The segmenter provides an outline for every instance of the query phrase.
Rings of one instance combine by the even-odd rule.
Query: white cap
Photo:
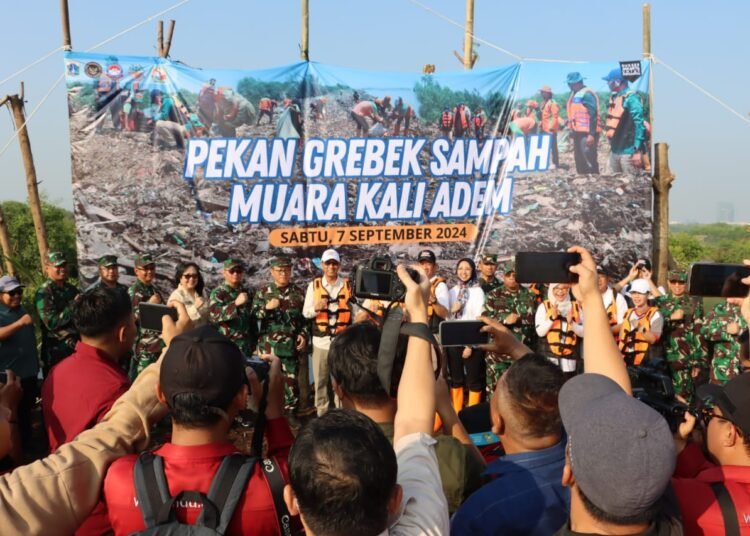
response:
[[[321,259],[321,262],[324,263],[328,261],[333,260],[340,263],[340,257],[337,251],[333,249],[328,249],[323,252]]]
[[[630,284],[629,292],[634,292],[648,295],[650,292],[650,286],[648,282],[644,279],[636,279]]]

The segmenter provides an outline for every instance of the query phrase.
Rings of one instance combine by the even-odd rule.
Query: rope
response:
[[[709,98],[711,99],[743,121],[750,124],[750,119],[734,109],[717,97],[712,94],[708,91],[679,72],[675,69],[658,58],[652,56],[654,62],[661,65],[678,77],[689,84]]]
[[[24,67],[18,71],[10,75],[4,79],[0,81],[0,86],[22,74],[32,67],[42,62],[55,54],[64,48],[62,45]]]

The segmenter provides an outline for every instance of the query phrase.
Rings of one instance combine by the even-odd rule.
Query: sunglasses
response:
[[[184,274],[181,276],[185,279],[193,280],[197,280],[199,276],[197,275],[199,274]]]
[[[5,292],[5,294],[7,294],[12,297],[19,296],[23,294],[23,290],[19,288],[11,291]]]
[[[340,263],[334,260],[330,260],[323,263],[326,265],[339,265]]]
[[[231,274],[242,274],[244,273],[244,269],[240,268],[232,268],[227,271]]]

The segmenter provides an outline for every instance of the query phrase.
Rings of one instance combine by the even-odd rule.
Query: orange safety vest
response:
[[[577,335],[573,332],[571,323],[567,325],[567,329],[562,329],[563,318],[559,316],[555,318],[547,317],[553,321],[552,325],[547,334],[546,339],[551,352],[555,355],[565,357],[572,355],[575,351],[578,340]],[[580,304],[576,302],[571,302],[573,322],[579,322],[580,316]],[[550,311],[552,304],[548,299],[543,302],[546,311]]]
[[[612,301],[606,309],[606,313],[608,317],[610,326],[614,326],[617,325],[617,312],[616,297],[615,293],[613,289],[609,288],[608,290],[612,293]]]
[[[461,127],[464,129],[468,129],[469,123],[466,116],[466,111],[465,107],[460,108],[456,107],[455,112],[455,114],[460,120]]]
[[[620,95],[610,95],[608,105],[608,109],[605,124],[605,133],[606,137],[611,139],[613,137],[626,110],[623,105],[625,98],[632,94],[632,90]]]
[[[443,111],[442,114],[441,120],[441,124],[443,128],[449,128],[452,126],[453,122],[453,118],[451,112],[447,111]]]
[[[428,324],[433,330],[433,331],[437,329],[438,325],[443,319],[434,314],[434,307],[432,304],[428,304],[427,310],[428,320]],[[431,296],[435,295],[436,289],[439,284],[445,282],[445,279],[440,277],[436,277],[434,281],[431,282],[431,287],[430,292]]]
[[[594,96],[596,104],[596,132],[601,132],[601,120],[598,113],[599,107],[599,99],[597,94],[587,86],[575,93],[572,92],[567,102],[567,110],[569,125],[572,131],[590,133],[590,123],[591,119],[587,108],[583,103],[583,94],[590,93]]]
[[[541,114],[542,119],[541,122],[542,131],[546,133],[553,133],[559,131],[559,107],[554,100],[550,99],[543,104]]]
[[[327,336],[333,337],[338,334],[351,324],[352,320],[352,316],[349,301],[352,296],[352,289],[349,280],[345,279],[339,295],[335,297],[331,297],[323,286],[321,277],[316,277],[313,282],[314,300],[315,304],[320,300],[325,298],[329,304],[333,303],[337,303],[338,307],[336,311],[330,311],[330,309],[325,309],[317,313],[313,326],[312,332],[314,336],[324,337]],[[332,325],[330,321],[330,317],[334,317],[335,321]]]
[[[266,110],[268,111],[272,110],[272,102],[270,98],[261,98],[259,102],[259,110],[264,111],[262,110]]]
[[[650,330],[651,324],[651,320],[658,310],[656,307],[649,307],[647,311],[643,316],[639,317],[635,325],[631,325],[630,318],[635,309],[630,307],[626,312],[620,332],[620,341],[619,346],[624,357],[633,356],[633,363],[639,366],[645,357],[650,345],[644,338],[644,334],[640,332],[639,328],[643,328]]]

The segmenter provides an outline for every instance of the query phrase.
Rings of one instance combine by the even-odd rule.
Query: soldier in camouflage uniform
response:
[[[113,288],[126,293],[128,292],[128,287],[118,282],[119,276],[119,269],[118,258],[114,255],[104,255],[98,259],[99,279],[86,290],[92,290],[98,288]]]
[[[741,361],[739,335],[748,326],[740,312],[740,306],[725,301],[716,305],[713,310],[706,315],[703,325],[700,331],[705,358],[703,366],[710,368],[710,383],[723,384],[732,379],[739,374]]]
[[[153,284],[156,268],[154,258],[149,254],[143,254],[136,257],[135,262],[135,272],[137,280],[128,290],[138,328],[134,349],[134,354],[130,364],[129,377],[133,380],[144,369],[159,358],[162,350],[162,342],[159,332],[142,328],[140,322],[139,306],[140,302],[155,304],[164,304],[163,298]]]
[[[45,377],[53,365],[72,354],[79,339],[78,333],[72,321],[72,306],[78,295],[78,290],[72,285],[67,282],[68,272],[68,264],[63,253],[57,251],[48,253],[45,265],[45,270],[48,278],[38,289],[35,296],[35,302],[42,326],[42,337],[41,356]]]
[[[496,288],[502,286],[502,282],[495,276],[497,265],[497,254],[484,254],[480,257],[479,270],[480,274],[478,280],[485,295],[487,295]]]
[[[229,258],[225,261],[223,270],[224,282],[211,292],[209,299],[208,319],[222,334],[232,340],[246,356],[251,356],[254,352],[257,340],[257,322],[252,313],[252,292],[243,283],[245,272],[244,264],[241,260]]]
[[[703,321],[703,302],[698,298],[687,295],[686,290],[687,272],[682,270],[673,270],[668,273],[669,293],[655,298],[654,305],[658,307],[665,320],[664,330],[662,334],[665,355],[671,371],[675,393],[691,402],[694,392],[693,375],[698,373],[702,356],[698,335]]]
[[[290,412],[297,407],[300,392],[305,393],[305,388],[301,384],[308,383],[307,390],[309,394],[309,383],[306,378],[298,378],[299,360],[307,358],[307,350],[310,333],[309,321],[303,317],[302,312],[306,292],[290,282],[292,273],[292,263],[288,257],[279,256],[272,259],[270,272],[273,281],[257,290],[252,303],[252,313],[260,322],[258,341],[258,352],[263,353],[273,353],[281,359],[285,380],[285,409]],[[308,401],[306,410],[314,409]]]
[[[503,285],[490,292],[485,301],[485,315],[502,323],[522,342],[532,348],[535,343],[534,317],[536,306],[534,295],[515,280],[515,268],[512,262],[506,262],[501,268],[503,275]],[[498,379],[512,363],[510,357],[489,353],[486,358],[487,364],[487,386],[490,396],[494,389]]]

